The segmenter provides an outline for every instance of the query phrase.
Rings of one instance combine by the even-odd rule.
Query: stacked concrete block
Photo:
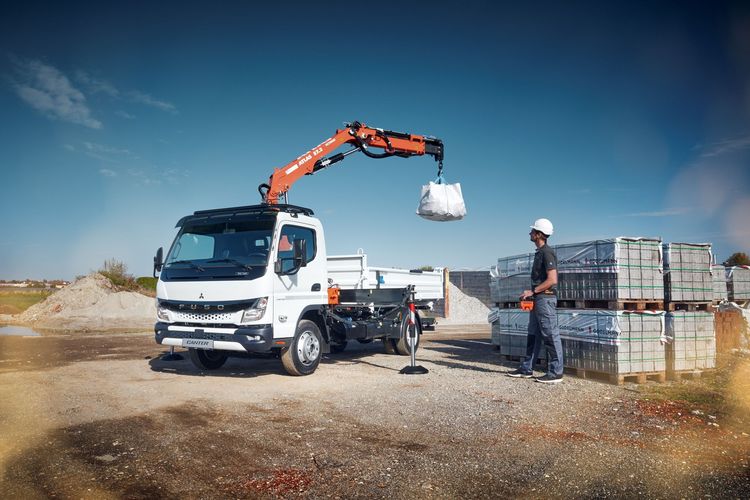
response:
[[[658,312],[558,309],[557,316],[563,345],[564,365],[569,367],[619,375],[634,373],[663,372],[666,367],[664,344],[664,312]],[[525,356],[529,312],[516,309],[494,309],[488,318],[492,325],[492,344],[499,346],[501,354],[521,357]],[[546,357],[543,349],[541,357]]]
[[[726,280],[729,300],[733,302],[742,302],[750,300],[750,266],[736,266],[727,268],[726,273]]]
[[[522,292],[530,288],[531,284],[531,269],[533,262],[534,254],[528,253],[509,257],[499,258],[495,267],[491,269],[491,282],[490,286],[491,292],[491,299],[493,303],[513,302],[517,302]]]
[[[663,372],[666,367],[664,345],[664,312],[647,312],[600,310],[578,310],[564,309],[558,311],[558,319],[564,346],[565,366],[611,374],[621,374]]]
[[[667,370],[677,372],[710,369],[715,367],[716,343],[714,320],[713,313],[700,311],[696,312],[680,311],[668,312],[666,317],[667,333],[670,341],[667,347]]]
[[[661,239],[620,237],[575,244],[553,245],[558,261],[558,299],[563,300],[622,301],[662,301],[664,297]],[[496,303],[517,301],[520,294],[530,287],[530,276],[534,255],[530,253],[499,259],[491,274],[491,300]]]
[[[663,285],[661,243],[660,239],[619,237],[614,239],[600,240],[577,244],[558,245],[554,247],[558,258],[559,280],[558,296],[562,300],[622,301],[663,301]]]
[[[713,289],[713,302],[720,302],[728,300],[728,291],[726,277],[726,270],[724,266],[715,264],[711,266]]]
[[[663,243],[664,267],[664,278],[665,300],[671,303],[710,302],[714,300],[714,285],[712,273],[712,263],[711,244],[673,243]]]

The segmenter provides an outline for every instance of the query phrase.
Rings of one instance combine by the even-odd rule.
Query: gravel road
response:
[[[696,498],[700,497],[747,498],[750,491],[750,418],[747,413],[713,416],[682,403],[644,399],[640,386],[616,386],[568,377],[558,387],[503,376],[512,366],[501,362],[489,343],[489,330],[485,327],[444,327],[424,335],[417,361],[431,371],[426,375],[399,375],[408,358],[383,354],[380,342],[351,345],[344,353],[327,355],[316,373],[307,377],[286,376],[278,359],[232,359],[221,370],[202,374],[187,361],[161,362],[162,349],[149,334],[0,338],[0,489],[7,498],[257,498],[274,497],[479,498],[507,496],[581,498],[605,497]]]

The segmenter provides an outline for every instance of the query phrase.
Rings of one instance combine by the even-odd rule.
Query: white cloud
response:
[[[118,116],[125,119],[135,119],[135,116],[127,112],[122,110],[119,110],[114,113]]]
[[[750,135],[745,135],[721,140],[710,144],[702,154],[702,158],[707,158],[719,156],[739,151],[750,148]]]
[[[116,177],[117,175],[118,174],[114,171],[109,169],[103,168],[99,170],[100,174],[106,177]]]
[[[131,151],[127,149],[113,147],[91,142],[83,142],[83,147],[82,151],[88,156],[92,158],[110,163],[119,163],[120,159],[124,158],[133,159],[138,159],[140,158]]]
[[[76,80],[86,86],[88,91],[91,93],[102,93],[117,98],[120,94],[119,90],[112,84],[110,82],[92,77],[88,73],[78,70],[75,75]]]
[[[177,110],[174,104],[154,98],[150,95],[136,90],[127,92],[127,98],[133,102],[144,104],[161,110],[173,113],[177,113]]]
[[[16,75],[12,80],[13,86],[19,97],[33,108],[39,111],[49,118],[62,120],[96,129],[102,128],[102,123],[91,116],[84,94],[74,87],[64,74],[52,66],[37,60],[28,60],[12,58]]]

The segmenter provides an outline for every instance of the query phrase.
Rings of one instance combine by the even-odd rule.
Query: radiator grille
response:
[[[236,323],[233,320],[235,316],[239,319],[239,315],[243,313],[216,313],[212,312],[208,313],[182,312],[172,312],[177,322],[196,323]]]

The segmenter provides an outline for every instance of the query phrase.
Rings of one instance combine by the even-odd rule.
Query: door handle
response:
[[[320,283],[316,283],[312,285],[311,290],[311,291],[316,292],[320,291],[321,290],[321,286]]]

